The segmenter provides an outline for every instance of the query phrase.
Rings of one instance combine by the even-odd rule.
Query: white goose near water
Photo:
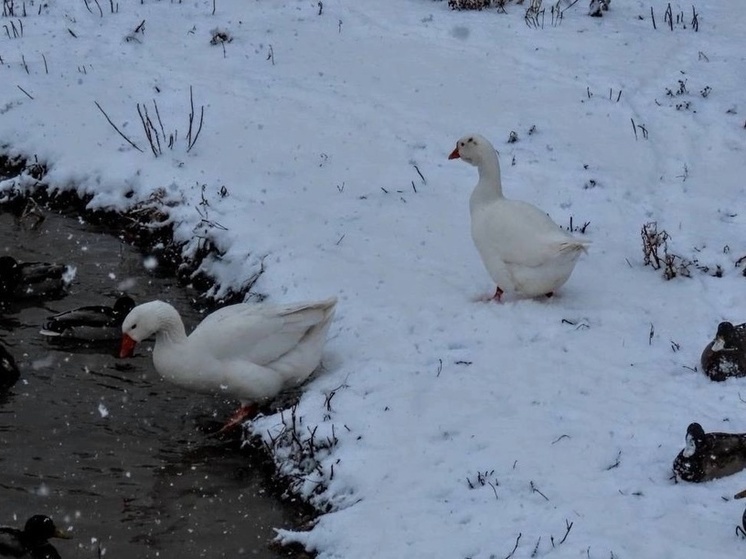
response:
[[[562,229],[542,210],[526,202],[507,199],[503,196],[499,163],[497,153],[491,143],[481,135],[474,134],[461,137],[448,159],[460,158],[478,169],[479,180],[470,198],[471,228],[473,240],[487,270],[497,285],[493,298],[499,301],[505,292],[524,297],[550,296],[568,280],[581,253],[586,251],[589,241],[578,239]]]
[[[241,400],[242,406],[225,427],[236,424],[254,412],[256,404],[273,398],[286,388],[300,384],[319,366],[328,331],[334,315],[336,297],[325,300],[286,305],[254,304],[237,304],[224,307],[207,316],[188,337],[178,311],[171,305],[162,301],[153,301],[136,306],[123,321],[120,357],[131,357],[136,344],[155,334],[153,362],[158,373],[166,379],[189,390],[212,394],[224,394]]]

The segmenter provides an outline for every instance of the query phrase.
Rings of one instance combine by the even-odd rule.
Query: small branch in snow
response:
[[[623,451],[619,450],[615,460],[615,461],[604,469],[607,471],[611,470],[620,466],[620,460],[622,452]]]
[[[327,411],[330,412],[332,411],[331,402],[332,398],[336,395],[337,391],[343,388],[347,388],[347,385],[343,383],[333,389],[326,395],[324,404]]]
[[[268,48],[268,54],[266,60],[271,61],[272,64],[274,67],[275,63],[272,44],[271,46],[271,43]]]
[[[568,536],[573,525],[573,522],[569,522],[566,518],[565,523],[566,521],[566,531],[563,537],[558,543],[558,545],[560,545],[564,543]],[[551,539],[553,548],[554,546],[554,541],[552,536]]]
[[[552,442],[551,444],[555,444],[561,440],[565,438],[569,439],[571,438],[569,435],[565,434],[563,434],[553,441]]]
[[[533,481],[530,481],[530,487],[532,491],[533,492],[537,493],[543,497],[546,501],[549,501],[548,497],[539,490],[536,486]]]
[[[413,166],[422,180],[423,184],[427,184],[426,181],[425,177],[423,175],[417,165],[413,165]]]
[[[323,12],[323,4],[320,0],[317,5],[318,7],[318,16],[321,16]]]
[[[531,554],[530,557],[532,557],[532,558],[537,556],[540,543],[541,539],[541,535],[537,540],[537,541]]]
[[[633,130],[635,135],[635,139],[638,140],[637,128],[638,130],[639,128],[642,133],[642,138],[644,139],[648,139],[648,131],[645,125],[639,124],[641,125],[637,125],[631,117],[631,119]]]
[[[519,533],[517,537],[513,548],[511,551],[504,559],[511,559],[518,547],[520,540],[522,536],[522,533]]]
[[[666,10],[664,14],[664,22],[668,22],[670,30],[673,31],[673,23],[672,8],[670,3],[669,2]]]
[[[650,324],[649,337],[649,345],[652,345],[652,341],[655,333],[654,328],[654,324],[652,323]]]
[[[16,86],[26,95],[32,100],[34,100],[34,97],[32,96],[25,90],[19,85]]]
[[[187,154],[193,148],[196,143],[202,128],[203,123],[204,111],[204,104],[201,108],[200,119],[196,133],[193,139],[191,135],[193,124],[194,117],[194,113],[193,90],[190,84],[190,102],[189,125],[187,137]]]
[[[144,151],[138,146],[123,133],[112,121],[97,101],[94,101],[95,104],[105,117],[111,126],[117,131],[119,135],[133,147],[142,153]]]
[[[439,358],[438,361],[439,363],[437,371],[436,377],[439,377],[442,371],[443,367],[443,363],[442,359]]]

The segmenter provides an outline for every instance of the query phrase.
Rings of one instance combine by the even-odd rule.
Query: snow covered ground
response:
[[[697,1],[698,31],[691,29],[692,5],[672,2],[673,30],[663,21],[667,2],[615,1],[602,18],[589,18],[584,0],[567,9],[560,25],[552,25],[548,4],[542,29],[525,25],[525,6],[507,5],[507,11],[452,12],[445,1],[415,0],[348,2],[215,0],[120,2],[114,14],[108,1],[28,2],[5,1],[0,31],[0,142],[3,152],[35,156],[50,168],[45,180],[54,187],[94,194],[91,206],[125,209],[161,189],[180,240],[207,234],[226,254],[207,264],[223,287],[240,286],[265,263],[255,290],[280,303],[337,294],[340,301],[323,365],[295,410],[298,433],[321,447],[309,472],[298,470],[289,447],[275,443],[282,471],[296,476],[298,489],[327,511],[310,532],[280,534],[328,558],[377,557],[504,558],[544,557],[695,559],[739,556],[746,544],[733,533],[745,506],[730,497],[746,486],[746,473],[700,485],[672,482],[671,466],[692,420],[711,430],[746,432],[746,379],[712,383],[697,369],[700,353],[721,319],[743,322],[746,281],[735,262],[746,254],[746,216],[743,211],[746,164],[746,17],[741,0]],[[479,303],[473,299],[494,289],[469,236],[468,196],[477,179],[473,167],[446,159],[459,137],[476,131],[490,138],[500,153],[505,195],[536,203],[561,224],[583,226],[593,244],[564,288],[553,299]],[[668,281],[643,262],[640,228],[653,220],[670,234],[669,250],[710,269]],[[255,420],[252,429],[271,441],[291,418],[289,412]],[[159,157],[150,149],[136,105],[147,109],[161,140]],[[190,87],[194,98],[193,145],[189,150]],[[33,185],[30,180],[0,183],[5,190]],[[132,144],[116,132],[96,103]],[[204,125],[194,140],[202,106]]]

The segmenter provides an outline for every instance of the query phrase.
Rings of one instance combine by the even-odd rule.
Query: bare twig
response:
[[[16,86],[26,95],[32,100],[35,98],[32,96],[25,90],[19,85]]]
[[[539,490],[536,486],[533,481],[530,481],[530,487],[532,491],[533,492],[537,493],[542,496],[545,500],[549,501],[548,497]]]
[[[423,175],[417,165],[413,165],[415,169],[420,177],[423,183],[423,184],[427,184],[426,181],[425,177]]]
[[[615,460],[615,461],[604,469],[607,471],[616,468],[620,466],[620,460],[622,452],[623,451],[619,450]]]
[[[117,131],[119,135],[133,147],[138,151],[143,152],[143,150],[138,146],[123,133],[121,131],[112,121],[97,101],[94,101],[95,104],[105,117],[111,126]]]
[[[520,540],[522,536],[522,533],[519,533],[517,537],[513,548],[511,551],[504,559],[510,559],[514,554],[518,547]]]
[[[202,128],[204,115],[204,106],[201,106],[200,118],[197,130],[193,139],[192,137],[193,123],[195,114],[194,112],[193,89],[190,85],[190,102],[189,125],[187,136],[187,152],[191,151],[196,143]]]

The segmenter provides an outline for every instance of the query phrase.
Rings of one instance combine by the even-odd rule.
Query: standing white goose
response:
[[[273,398],[284,389],[302,383],[319,365],[328,331],[334,315],[336,297],[325,300],[278,306],[267,304],[237,304],[224,307],[208,315],[187,337],[181,317],[173,306],[162,301],[153,301],[136,306],[123,321],[120,357],[131,356],[137,343],[155,334],[156,340],[153,352],[153,363],[158,373],[166,379],[184,388],[203,393],[229,395],[241,400],[242,406],[223,429],[236,424],[255,411],[255,404]]]
[[[590,242],[578,239],[564,231],[542,210],[526,202],[507,199],[503,196],[499,163],[497,153],[491,143],[481,135],[473,134],[462,137],[448,159],[459,158],[478,168],[479,180],[470,198],[471,228],[473,240],[487,270],[497,285],[493,298],[499,301],[505,292],[525,297],[550,296],[569,279],[579,256]]]

